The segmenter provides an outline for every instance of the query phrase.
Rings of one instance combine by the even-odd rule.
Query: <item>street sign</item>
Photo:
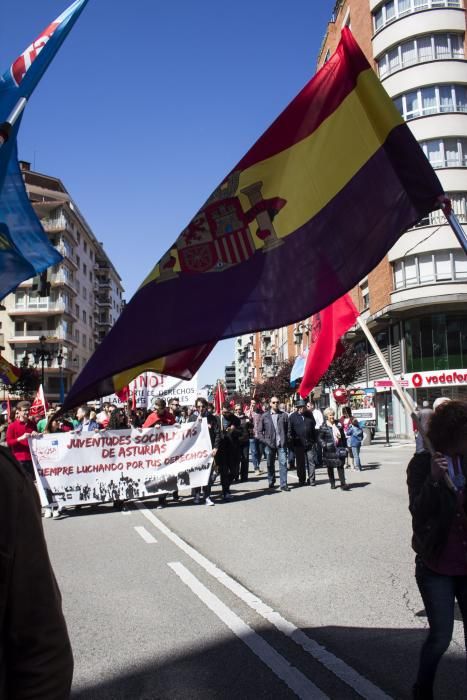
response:
[[[380,380],[375,380],[374,382],[374,386],[380,388],[390,388],[394,386],[394,384],[391,380],[387,379],[384,379]],[[408,380],[399,380],[398,379],[397,384],[402,387],[408,387],[409,383]]]

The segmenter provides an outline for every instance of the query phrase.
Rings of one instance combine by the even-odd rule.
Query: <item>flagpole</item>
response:
[[[438,199],[442,210],[449,224],[465,253],[467,254],[467,236],[458,219],[452,210],[452,203],[450,198],[446,195],[441,195]]]
[[[27,99],[23,97],[18,100],[18,101],[10,114],[7,118],[5,122],[0,125],[0,148],[8,141],[11,131],[16,122],[21,115],[27,103]]]
[[[393,383],[393,387],[400,399],[405,409],[417,426],[418,431],[421,435],[426,446],[431,455],[434,455],[435,451],[425,431],[421,425],[419,417],[415,411],[415,407],[408,395],[402,388],[394,375],[385,358],[368,328],[366,323],[359,315],[357,322],[375,353],[384,369],[388,377]]]

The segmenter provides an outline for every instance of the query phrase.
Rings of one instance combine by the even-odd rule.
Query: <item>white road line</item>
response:
[[[301,630],[261,601],[258,597],[216,566],[172,531],[140,502],[136,502],[136,506],[147,519],[162,533],[202,567],[207,572],[244,602],[257,613],[294,641],[314,658],[366,700],[391,700],[389,696],[371,682],[325,648],[313,640]]]
[[[256,655],[268,666],[275,675],[279,678],[300,698],[304,700],[330,700],[327,696],[303,674],[293,666],[247,624],[206,587],[179,561],[167,564],[204,604]]]
[[[152,534],[147,531],[145,527],[141,526],[135,526],[134,528],[135,530],[142,538],[146,543],[151,544],[157,543],[157,541],[153,536]]]

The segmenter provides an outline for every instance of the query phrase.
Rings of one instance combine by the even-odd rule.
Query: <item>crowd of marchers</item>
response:
[[[6,442],[10,450],[0,446],[0,552],[10,563],[4,585],[7,599],[21,598],[21,606],[12,605],[13,613],[4,617],[3,639],[8,639],[9,665],[4,681],[12,691],[7,697],[31,697],[31,682],[37,698],[67,697],[71,681],[72,659],[58,591],[48,558],[40,522],[40,509],[33,482],[34,475],[27,439],[30,434],[78,431],[117,430],[130,427],[140,429],[206,419],[212,443],[213,465],[208,486],[191,491],[195,503],[212,504],[211,489],[219,474],[223,500],[231,500],[231,483],[265,475],[268,489],[275,489],[277,465],[281,492],[289,492],[288,473],[295,467],[299,486],[316,485],[316,468],[326,467],[331,488],[336,488],[336,471],[342,489],[347,490],[345,467],[352,453],[354,469],[361,469],[360,452],[363,431],[346,406],[337,420],[333,409],[328,408],[322,413],[313,402],[298,401],[290,413],[275,396],[268,402],[252,401],[249,406],[225,405],[219,417],[204,398],[198,398],[193,407],[181,407],[175,398],[167,405],[163,399],[157,399],[151,411],[125,410],[107,403],[96,415],[90,406],[79,407],[75,416],[63,416],[55,410],[36,423],[29,418],[29,403],[20,402],[6,431]],[[409,505],[413,521],[413,547],[416,553],[416,579],[428,617],[429,629],[420,653],[417,675],[412,697],[418,700],[432,700],[437,667],[452,638],[456,600],[465,622],[467,613],[467,402],[449,400],[443,397],[430,406],[423,406],[418,415],[415,453],[408,466]],[[36,669],[36,651],[51,660],[42,674],[25,674],[18,671],[29,664]],[[266,461],[267,473],[261,471],[263,457]],[[159,496],[161,506],[168,496]],[[250,459],[254,474],[249,470]]]
[[[353,418],[349,407],[343,407],[339,420],[331,407],[321,411],[313,401],[297,401],[290,413],[276,396],[267,401],[252,400],[249,405],[225,403],[219,416],[214,413],[214,405],[199,397],[193,406],[181,406],[178,399],[174,398],[167,403],[163,398],[157,398],[150,410],[122,408],[105,402],[97,413],[89,404],[79,407],[74,415],[62,415],[57,405],[50,408],[46,416],[36,421],[29,415],[30,404],[24,400],[17,405],[13,419],[6,428],[5,443],[31,477],[35,478],[29,446],[28,437],[42,434],[66,432],[92,432],[102,430],[140,429],[186,423],[206,417],[212,446],[213,464],[208,485],[191,491],[195,504],[203,503],[213,506],[212,487],[218,478],[220,482],[222,500],[227,501],[232,498],[231,484],[246,482],[251,476],[267,476],[267,489],[276,489],[276,472],[278,471],[280,491],[290,491],[288,473],[295,469],[299,486],[316,486],[316,468],[326,467],[331,488],[336,489],[336,477],[342,490],[349,490],[345,477],[345,466],[361,471],[360,449],[364,433],[357,420]],[[59,517],[58,509],[45,509],[44,515]],[[167,504],[167,494],[159,495],[159,506]],[[171,494],[174,501],[180,500],[176,490]],[[123,502],[117,501],[115,506],[123,506]],[[263,460],[267,469],[261,467]]]

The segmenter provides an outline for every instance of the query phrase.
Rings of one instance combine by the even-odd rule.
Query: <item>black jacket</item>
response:
[[[0,447],[0,699],[5,700],[20,700],[32,698],[36,700],[65,700],[69,697],[73,671],[73,659],[65,622],[62,612],[60,594],[49,559],[42,527],[40,506],[36,489],[31,479],[6,449]]]
[[[340,424],[335,424],[339,431],[340,437],[337,446],[335,442],[332,429],[325,421],[318,431],[318,440],[322,449],[323,457],[323,461],[327,467],[338,467],[343,466],[346,458],[340,458],[337,451],[337,448],[346,448],[347,444],[346,437],[343,429]]]
[[[258,429],[258,436],[259,440],[271,448],[276,448],[276,433],[271,413],[271,411],[266,411],[261,417]],[[278,430],[281,447],[287,447],[288,423],[288,415],[284,412],[278,410]]]
[[[456,495],[442,479],[436,486],[431,478],[431,458],[429,453],[416,453],[409,463],[407,470],[407,480],[409,496],[409,509],[412,515],[413,536],[412,541],[412,548],[424,559],[429,559],[440,554],[446,543],[457,510]],[[464,458],[462,466],[464,475],[467,479],[467,459]],[[467,505],[463,506],[467,516]]]
[[[314,417],[308,412],[301,415],[296,411],[289,416],[288,423],[288,439],[291,444],[296,445],[300,445],[306,449],[309,449],[316,441],[316,425]]]

